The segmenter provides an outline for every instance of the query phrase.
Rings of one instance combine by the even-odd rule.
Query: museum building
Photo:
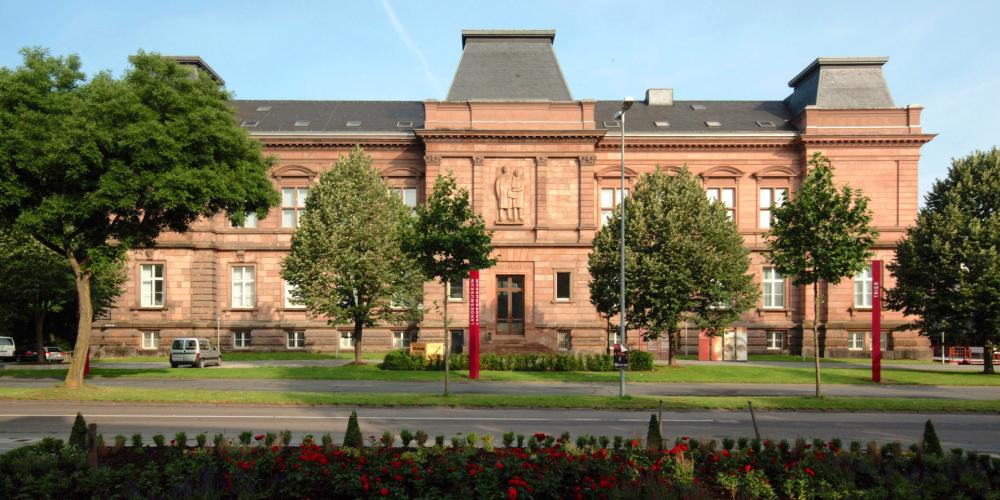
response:
[[[791,94],[775,101],[675,100],[673,88],[651,88],[627,111],[625,137],[625,191],[619,189],[622,127],[614,118],[622,100],[573,99],[553,49],[554,30],[464,30],[461,36],[462,56],[447,97],[439,101],[343,101],[233,100],[240,123],[277,160],[269,175],[281,197],[281,205],[259,220],[252,215],[236,227],[224,214],[196,223],[187,234],[162,234],[155,248],[130,251],[127,262],[128,284],[113,308],[95,321],[92,345],[99,354],[151,354],[169,348],[170,338],[181,336],[217,337],[224,350],[287,350],[332,351],[353,349],[349,325],[332,326],[323,318],[313,318],[291,298],[279,271],[313,182],[356,144],[362,146],[389,185],[410,207],[422,203],[439,173],[452,173],[492,232],[497,266],[481,271],[481,341],[484,352],[599,352],[618,339],[589,301],[587,259],[594,234],[642,173],[686,166],[704,183],[707,196],[724,204],[752,254],[752,271],[763,292],[759,303],[731,326],[746,337],[750,353],[811,353],[812,294],[775,271],[762,255],[773,206],[795,196],[811,153],[824,152],[834,164],[837,181],[859,188],[869,197],[879,238],[873,250],[877,260],[892,261],[895,244],[917,217],[919,148],[934,137],[921,131],[920,105],[896,106],[882,72],[886,57],[818,58],[790,80]],[[869,356],[871,351],[871,269],[828,286],[819,311],[827,326],[820,336],[821,351],[827,356]],[[436,303],[441,301],[440,284],[425,284],[425,319],[419,324],[383,325],[365,330],[363,350],[376,352],[405,347],[414,341],[441,342],[445,334]],[[929,340],[910,330],[893,331],[906,322],[900,313],[882,313],[882,349],[886,358],[929,358]],[[455,351],[468,349],[468,281],[449,286],[449,331]],[[664,342],[645,342],[633,331],[630,346],[665,354]],[[683,329],[682,350],[697,350],[698,331]],[[199,57],[177,59],[223,82]]]

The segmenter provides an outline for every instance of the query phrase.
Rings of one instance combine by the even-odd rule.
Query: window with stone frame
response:
[[[854,308],[872,308],[872,293],[873,279],[871,263],[868,263],[864,269],[855,274],[853,282],[854,286],[853,301]]]
[[[392,349],[409,349],[410,345],[416,338],[416,332],[411,330],[406,331],[397,331],[393,332]]]
[[[880,351],[888,351],[890,332],[886,331],[882,331],[880,337]],[[866,349],[871,350],[873,345],[872,335],[870,331],[865,333],[866,339]]]
[[[302,212],[304,211],[309,191],[309,187],[286,187],[282,189],[282,203],[281,207],[282,221],[281,227],[285,228],[298,228]]]
[[[305,347],[305,331],[290,331],[286,332],[287,338],[287,349],[301,349]]]
[[[289,283],[285,280],[282,280],[284,293],[284,307],[287,309],[305,309],[305,304],[295,301],[294,294],[297,289],[295,285]]]
[[[613,211],[629,193],[629,189],[627,186],[623,191],[620,187],[601,187],[600,192],[600,226],[603,227],[611,217]]]
[[[448,300],[452,302],[460,302],[464,300],[464,280],[460,279],[453,282],[448,282]]]
[[[247,212],[241,222],[234,222],[230,219],[230,228],[257,228],[259,220],[256,212]]]
[[[763,307],[766,309],[785,309],[785,279],[774,267],[763,267],[762,289]]]
[[[563,330],[557,330],[557,349],[560,351],[572,351],[572,341],[571,330],[561,329]]]
[[[233,331],[233,347],[239,349],[250,348],[252,340],[251,339],[251,331]]]
[[[572,273],[568,271],[557,271],[555,274],[555,301],[570,301],[572,298]]]
[[[144,350],[156,350],[159,348],[160,336],[160,331],[142,331],[141,348]]]
[[[149,263],[147,264],[140,264],[140,307],[164,307],[165,286],[164,275],[164,265],[156,263]]]
[[[763,187],[759,189],[758,205],[759,203],[759,216],[758,225],[759,229],[770,229],[772,224],[773,217],[772,208],[783,205],[787,199],[788,193],[788,188],[767,187]]]
[[[255,270],[254,266],[232,266],[231,290],[231,306],[235,309],[251,309],[255,307]]]
[[[731,222],[736,220],[736,191],[735,187],[708,187],[706,190],[706,194],[709,200],[713,202],[718,202],[722,204],[727,212],[727,216]]]
[[[848,349],[854,351],[859,351],[865,349],[866,337],[868,332],[857,331],[848,332]]]
[[[340,334],[340,340],[339,345],[340,349],[354,349],[354,344],[353,333],[349,331],[341,331]]]
[[[405,187],[390,187],[389,191],[398,197],[402,201],[404,205],[411,209],[415,209],[417,205],[417,188],[412,186],[407,186]]]
[[[766,349],[771,350],[779,350],[784,349],[786,331],[767,331],[765,335],[766,337]]]

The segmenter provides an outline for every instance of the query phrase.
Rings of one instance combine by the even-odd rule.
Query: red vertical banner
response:
[[[478,380],[480,367],[480,326],[479,315],[480,311],[479,288],[479,270],[472,270],[469,274],[469,356],[469,378]]]
[[[871,261],[872,271],[872,296],[871,304],[872,316],[871,337],[872,381],[876,383],[880,382],[881,376],[881,327],[880,323],[881,315],[881,301],[882,261],[878,260]]]

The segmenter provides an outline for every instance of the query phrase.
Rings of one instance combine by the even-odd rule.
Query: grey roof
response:
[[[882,71],[882,67],[889,59],[885,57],[822,57],[815,60],[788,83],[795,90],[786,100],[792,111],[796,114],[800,113],[806,106],[813,105],[825,108],[840,109],[863,109],[895,107]]]
[[[424,104],[420,101],[310,101],[288,100],[233,100],[233,104],[243,127],[252,132],[292,132],[319,133],[323,132],[362,133],[411,132],[424,126]],[[361,122],[358,126],[349,127],[347,122]],[[296,126],[296,122],[301,123],[309,122],[303,126]]]
[[[555,35],[553,30],[462,30],[463,54],[447,97],[447,101],[492,100],[533,100],[572,101],[571,94],[561,71],[552,46]]]
[[[796,128],[790,122],[793,116],[783,101],[674,101],[674,105],[648,105],[641,101],[636,101],[626,115],[626,134],[635,133],[756,133],[795,132]],[[611,136],[618,132],[619,128],[605,126],[605,121],[611,122],[615,113],[621,108],[621,101],[597,101],[595,112],[596,128],[601,129],[608,129]],[[665,122],[670,125],[665,127],[656,126],[656,122]],[[708,126],[705,122],[719,122],[720,126]],[[762,126],[757,123],[772,122],[774,126]],[[693,109],[693,107],[704,107],[704,109]]]
[[[225,83],[218,73],[199,56],[163,56],[174,61],[183,66],[194,68],[196,73],[199,71],[205,71],[214,80],[224,87]]]

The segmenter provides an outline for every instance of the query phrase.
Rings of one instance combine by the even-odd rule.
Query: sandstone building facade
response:
[[[93,346],[101,353],[157,352],[177,336],[218,337],[225,350],[352,350],[348,327],[330,326],[324,318],[313,318],[290,300],[279,270],[312,182],[353,146],[362,145],[391,187],[410,205],[422,202],[440,172],[454,174],[492,230],[498,265],[482,272],[480,321],[484,351],[602,351],[614,337],[589,302],[587,260],[592,238],[610,209],[621,200],[619,173],[621,125],[612,118],[622,102],[573,99],[555,57],[553,31],[463,31],[463,55],[447,98],[441,101],[234,101],[241,124],[278,160],[270,175],[283,201],[263,219],[250,218],[237,228],[223,215],[200,222],[187,234],[163,234],[155,248],[130,252],[126,290],[109,314],[96,320]],[[819,58],[790,81],[791,92],[786,99],[766,101],[674,101],[672,89],[653,88],[626,113],[626,193],[642,172],[686,166],[702,178],[707,195],[724,203],[753,255],[752,271],[764,293],[760,303],[732,326],[748,335],[749,352],[811,352],[809,329],[813,307],[811,293],[776,273],[762,256],[772,205],[796,194],[809,155],[820,150],[833,161],[837,180],[862,189],[870,198],[879,235],[875,257],[888,262],[904,229],[915,221],[918,205],[917,173],[921,146],[934,136],[921,132],[921,106],[895,106],[882,73],[885,58]],[[826,287],[829,300],[820,307],[827,326],[820,344],[826,356],[867,356],[870,352],[870,272]],[[426,318],[418,325],[386,325],[366,331],[363,349],[379,351],[402,347],[415,340],[440,341],[446,333],[433,303],[442,301],[439,284],[425,285]],[[882,321],[886,357],[928,357],[928,340],[910,331],[890,331],[905,322],[900,314],[885,311]],[[452,285],[449,329],[456,349],[468,349],[468,285]],[[657,342],[639,344],[639,335],[630,334],[629,344],[659,353],[667,347]],[[697,331],[686,335],[687,345],[696,349]]]

